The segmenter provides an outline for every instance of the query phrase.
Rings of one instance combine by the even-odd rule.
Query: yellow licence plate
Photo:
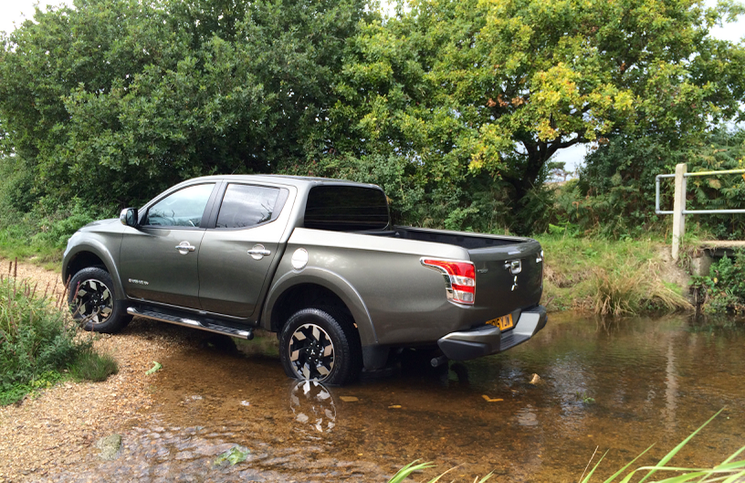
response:
[[[503,331],[513,328],[514,324],[513,319],[511,314],[509,314],[486,322],[487,324],[499,327]]]

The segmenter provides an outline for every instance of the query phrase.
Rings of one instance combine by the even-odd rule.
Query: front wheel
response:
[[[85,330],[107,333],[114,333],[124,328],[133,317],[126,312],[126,305],[115,298],[114,284],[110,274],[101,268],[91,267],[80,270],[74,275],[70,281],[68,289],[68,305],[75,320],[79,321]]]
[[[316,381],[336,385],[342,385],[355,379],[361,371],[361,349],[358,336],[349,316],[335,309],[324,309],[308,308],[295,313],[284,326],[280,334],[280,357],[286,373],[293,378]]]

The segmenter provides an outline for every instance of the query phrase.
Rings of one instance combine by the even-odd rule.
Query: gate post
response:
[[[672,249],[672,257],[676,262],[679,258],[679,252],[680,244],[683,238],[685,230],[685,222],[684,213],[686,201],[686,177],[684,176],[687,171],[687,167],[686,163],[676,164],[673,216]]]

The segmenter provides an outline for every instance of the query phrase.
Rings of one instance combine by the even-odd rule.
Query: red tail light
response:
[[[454,302],[464,304],[473,305],[475,301],[475,289],[476,285],[474,264],[469,261],[457,261],[422,258],[421,263],[425,266],[441,272],[445,279],[448,298]]]

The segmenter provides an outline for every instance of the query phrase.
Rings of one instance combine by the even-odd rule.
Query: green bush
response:
[[[726,256],[711,266],[709,276],[694,277],[693,285],[704,291],[704,300],[701,308],[705,313],[714,314],[734,313],[741,314],[745,313],[745,251],[736,251],[733,259]]]
[[[101,380],[117,369],[114,361],[92,364],[85,360],[93,355],[91,339],[78,337],[78,329],[65,314],[45,298],[37,297],[36,286],[27,281],[19,282],[12,278],[1,278],[0,283],[0,405],[8,404],[23,398],[28,392],[51,385],[64,377],[63,373],[70,365],[77,370],[80,377]],[[90,366],[100,366],[94,371],[85,368]]]

